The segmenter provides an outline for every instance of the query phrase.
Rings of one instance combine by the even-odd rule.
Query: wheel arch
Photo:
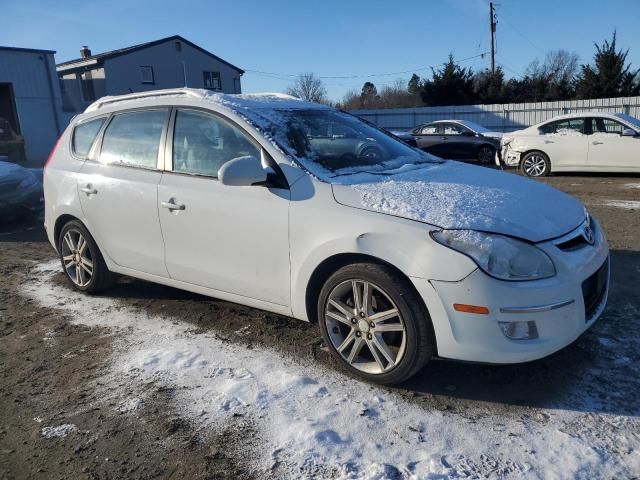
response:
[[[85,224],[77,217],[73,215],[69,214],[62,214],[55,220],[54,227],[53,238],[55,242],[56,251],[58,248],[58,242],[60,233],[62,229],[68,222],[73,221],[77,221],[81,223],[86,228],[87,228]]]
[[[549,168],[551,172],[551,159],[550,155],[541,149],[539,148],[531,148],[522,152],[521,155],[519,166],[520,167],[525,156],[531,153],[539,153],[545,156],[549,161]]]
[[[315,299],[317,299],[321,289],[330,276],[341,268],[356,263],[369,263],[383,265],[391,269],[399,276],[405,280],[412,290],[428,317],[429,314],[428,309],[424,301],[415,288],[407,275],[394,265],[378,257],[364,253],[339,253],[331,256],[322,261],[313,271],[306,286],[305,295],[305,308],[309,322],[314,323],[318,321]]]

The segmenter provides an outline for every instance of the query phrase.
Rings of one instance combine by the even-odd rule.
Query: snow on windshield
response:
[[[413,148],[379,130],[354,116],[326,106],[304,102],[292,97],[273,95],[238,95],[208,94],[204,100],[213,101],[233,111],[241,116],[282,152],[292,157],[301,165],[314,175],[322,180],[329,182],[336,177],[364,171],[380,173],[419,163],[440,162],[438,158]]]
[[[482,133],[489,132],[489,130],[482,126],[476,123],[470,121],[464,120],[456,120],[458,123],[478,133]]]
[[[636,129],[640,130],[640,119],[634,117],[623,113],[617,113],[616,116],[620,118],[634,126]]]

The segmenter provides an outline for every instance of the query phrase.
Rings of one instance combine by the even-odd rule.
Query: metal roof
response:
[[[158,45],[170,41],[180,41],[225,64],[233,68],[242,74],[245,72],[241,69],[195,44],[184,38],[179,35],[172,36],[149,42],[97,54],[84,58],[79,58],[60,63],[56,66],[59,71],[65,71],[103,63],[104,60],[128,54],[140,50]]]
[[[0,50],[12,51],[30,53],[53,54],[57,53],[55,52],[57,51],[49,50],[36,49],[28,48],[15,47],[5,46],[0,46]]]

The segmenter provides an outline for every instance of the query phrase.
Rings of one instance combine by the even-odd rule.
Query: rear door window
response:
[[[81,123],[76,126],[73,132],[72,141],[72,148],[75,155],[85,158],[88,154],[95,140],[100,129],[105,121],[105,117],[95,119]]]
[[[539,129],[542,134],[551,134],[569,136],[581,135],[585,133],[585,118],[574,118],[573,119],[569,119],[552,122],[541,126]]]
[[[157,165],[160,142],[168,111],[164,110],[150,110],[116,114],[108,124],[104,134],[100,155],[100,162],[110,164],[117,164],[145,168],[156,169]]]
[[[434,135],[438,133],[438,126],[436,125],[427,125],[423,127],[422,127],[419,132],[420,135]]]

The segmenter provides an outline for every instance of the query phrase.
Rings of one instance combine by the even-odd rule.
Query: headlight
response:
[[[468,256],[486,273],[501,280],[520,281],[547,278],[555,275],[556,271],[552,261],[542,250],[528,243],[501,235],[484,233],[470,230],[444,230],[434,232],[430,235],[439,243]]]

